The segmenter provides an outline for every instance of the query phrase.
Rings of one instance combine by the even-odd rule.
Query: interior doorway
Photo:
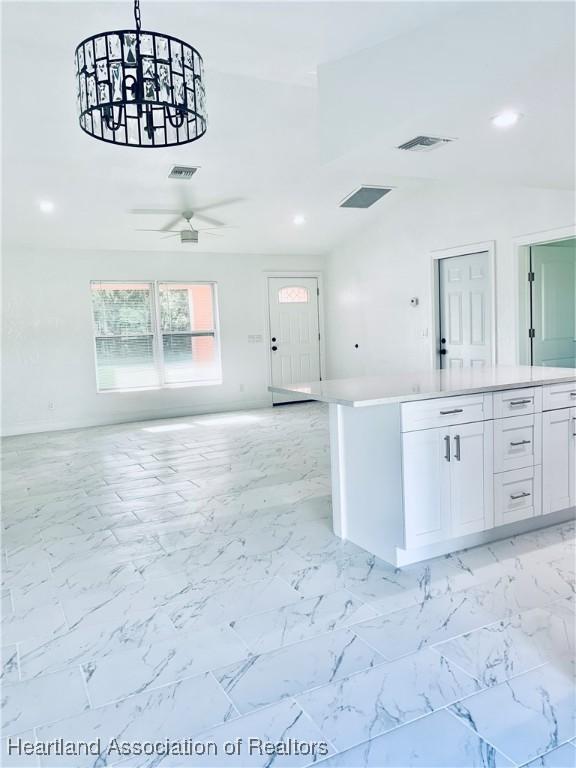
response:
[[[528,330],[527,354],[530,364],[535,366],[576,367],[576,237],[539,244],[529,246],[527,283],[528,287]]]

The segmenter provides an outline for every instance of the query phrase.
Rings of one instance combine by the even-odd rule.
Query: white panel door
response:
[[[576,247],[558,246],[532,246],[531,251],[531,260],[534,277],[532,288],[532,312],[534,333],[533,346],[533,364],[539,366],[576,367]]]
[[[493,463],[492,430],[493,422],[488,421],[461,425],[451,429],[452,455],[450,476],[451,518],[451,537],[457,537],[485,530],[493,525]]]
[[[451,457],[450,428],[446,429],[433,429],[410,432],[403,435],[403,472],[405,528],[405,546],[409,549],[429,545],[449,538],[450,514],[450,467]]]
[[[318,282],[316,278],[294,277],[289,278],[273,277],[268,279],[269,297],[271,365],[271,381],[273,385],[288,385],[320,380],[320,356],[318,294]],[[273,402],[276,404],[304,399],[296,395],[273,393]]]
[[[543,420],[542,430],[543,434],[543,514],[559,511],[576,505],[576,408],[567,408],[558,410],[545,412],[542,416]]]
[[[492,361],[491,334],[491,320],[492,304],[489,256],[487,252],[466,255],[441,259],[439,265],[440,321],[440,367],[445,368],[461,368],[490,366]]]

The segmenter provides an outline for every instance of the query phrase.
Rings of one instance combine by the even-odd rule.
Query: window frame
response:
[[[217,281],[203,280],[135,280],[126,279],[106,280],[91,279],[89,283],[95,380],[96,380],[96,394],[112,394],[187,388],[203,386],[220,386],[223,382],[218,291]],[[97,336],[92,293],[94,284],[114,286],[123,283],[132,283],[150,286],[151,296],[151,317],[153,348],[154,353],[153,360],[158,372],[159,384],[152,386],[106,389],[101,389],[99,385],[98,372]],[[193,337],[213,337],[215,346],[215,355],[219,368],[219,375],[217,379],[170,383],[166,382],[163,340],[160,305],[160,285],[210,285],[212,290],[213,326],[212,331],[182,332],[182,335]]]

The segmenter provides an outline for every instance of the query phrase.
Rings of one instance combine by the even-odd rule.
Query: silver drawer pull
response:
[[[570,392],[570,397],[572,398],[576,398],[576,392]]]
[[[519,441],[511,442],[510,441],[510,446],[514,447],[523,445],[530,444],[531,442],[531,440],[525,440],[527,439]]]
[[[459,409],[445,410],[441,410],[440,413],[442,415],[449,415],[453,414],[462,413],[464,409],[460,408]]]
[[[510,497],[512,500],[516,500],[527,497],[531,496],[531,493],[523,491],[517,494],[511,494]]]
[[[446,461],[450,462],[451,460],[450,435],[449,437],[448,435],[444,437],[445,445],[445,455],[444,457]]]
[[[532,399],[523,399],[521,400],[514,400],[509,402],[510,406],[517,406],[521,405],[530,404],[532,403]]]

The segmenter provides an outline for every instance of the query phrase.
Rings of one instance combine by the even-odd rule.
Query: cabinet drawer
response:
[[[541,466],[536,466],[495,475],[495,507],[494,521],[496,526],[514,522],[541,514]]]
[[[494,422],[494,471],[497,473],[539,465],[542,461],[541,437],[542,433],[542,414],[530,414],[528,415],[499,419]]]
[[[576,380],[563,383],[543,386],[543,410],[546,411],[576,406]]]
[[[487,420],[492,418],[492,395],[487,393],[481,393],[474,395],[468,395],[461,397],[439,398],[407,403],[403,403],[401,407],[402,419],[402,430],[406,432]]]
[[[494,393],[494,418],[498,419],[521,414],[537,413],[542,410],[542,387],[532,387],[530,388],[525,388],[502,391]]]

